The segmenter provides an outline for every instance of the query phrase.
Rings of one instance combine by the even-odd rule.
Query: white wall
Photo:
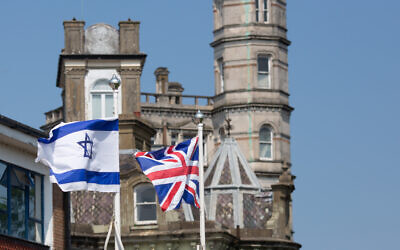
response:
[[[53,209],[52,204],[52,185],[49,179],[49,168],[43,165],[34,162],[36,156],[37,140],[34,136],[28,135],[19,131],[0,124],[0,159],[4,161],[40,174],[44,175],[43,182],[44,180],[44,243],[47,245],[52,247],[53,243],[53,236],[52,213]]]

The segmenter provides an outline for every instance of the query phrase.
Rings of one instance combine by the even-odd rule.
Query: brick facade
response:
[[[46,250],[50,249],[49,247],[44,245],[24,240],[19,238],[15,238],[10,236],[2,235],[0,233],[0,245],[2,250]]]
[[[56,184],[53,184],[53,234],[54,250],[62,250],[66,249],[65,246],[65,212],[64,199],[64,195],[65,195]]]

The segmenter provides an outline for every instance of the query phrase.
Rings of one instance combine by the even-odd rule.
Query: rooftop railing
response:
[[[53,110],[49,111],[45,113],[46,119],[46,124],[49,124],[63,119],[63,111],[62,107],[60,107]]]
[[[164,94],[150,93],[142,92],[141,95],[141,101],[142,103],[151,104],[159,104],[163,103],[175,105],[189,105],[204,106],[208,106],[213,105],[213,97],[209,96],[191,95],[169,94]]]

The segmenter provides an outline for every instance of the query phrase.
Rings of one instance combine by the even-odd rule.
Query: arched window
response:
[[[257,74],[258,72],[257,79],[257,83],[258,87],[263,88],[271,88],[270,77],[270,56],[268,55],[258,55],[257,60],[257,65],[258,69]]]
[[[113,117],[113,92],[110,86],[109,85],[108,80],[104,79],[99,79],[101,80],[96,81],[92,88],[90,92],[91,98],[91,109],[92,119],[97,119],[104,118]]]
[[[273,143],[272,145],[273,132],[271,126],[267,125],[263,125],[260,130],[259,133],[259,153],[260,159],[269,160],[273,159],[272,158],[272,151]]]
[[[156,206],[156,197],[155,190],[152,184],[148,183],[140,184],[134,187],[134,218],[135,224],[153,224],[157,222]]]

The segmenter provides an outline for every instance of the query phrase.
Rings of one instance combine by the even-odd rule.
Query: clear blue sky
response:
[[[293,201],[295,240],[303,245],[305,250],[351,250],[356,249],[371,250],[399,248],[397,237],[400,233],[400,195],[398,191],[400,170],[400,135],[399,130],[400,82],[398,74],[400,70],[400,31],[400,2],[393,0],[382,1],[362,0],[345,1],[288,0],[288,37],[293,43],[289,51],[291,105],[295,107],[291,120],[293,173],[297,176]],[[0,76],[2,89],[0,93],[0,113],[37,128],[44,123],[44,112],[61,105],[60,89],[55,86],[58,55],[64,46],[62,21],[83,17],[87,25],[102,22],[117,26],[119,20],[133,19],[141,21],[141,50],[148,55],[142,79],[142,91],[154,91],[154,69],[160,65],[170,68],[170,80],[182,82],[188,94],[213,95],[212,50],[209,44],[212,40],[212,17],[211,0],[125,1],[85,0],[82,5],[81,0],[57,1],[2,1],[0,12]]]

